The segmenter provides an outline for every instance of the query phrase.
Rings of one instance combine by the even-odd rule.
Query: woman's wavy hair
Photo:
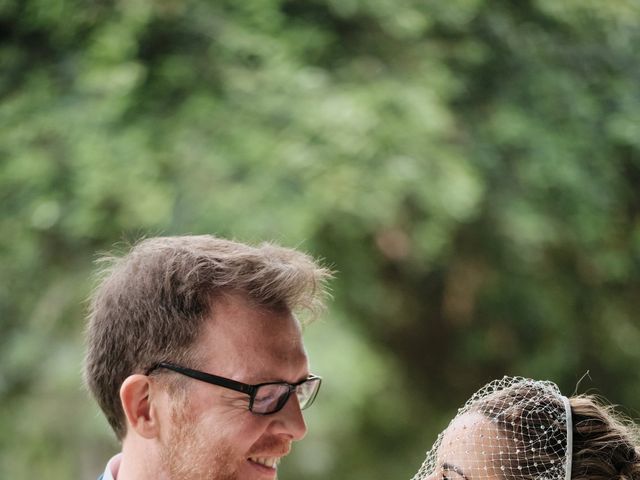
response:
[[[640,455],[638,427],[632,421],[625,419],[614,411],[613,406],[607,405],[595,396],[582,395],[570,398],[573,421],[573,457],[572,479],[579,480],[640,480]]]

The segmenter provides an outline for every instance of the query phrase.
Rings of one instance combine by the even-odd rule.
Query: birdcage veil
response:
[[[572,430],[570,404],[554,383],[547,381],[537,381],[520,377],[505,377],[493,381],[483,387],[469,399],[444,431],[440,433],[419,470],[412,480],[433,480],[437,479],[462,480],[517,480],[569,480],[571,476]]]

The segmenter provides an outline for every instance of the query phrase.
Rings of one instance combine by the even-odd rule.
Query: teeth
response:
[[[279,457],[250,457],[249,460],[255,463],[258,463],[262,465],[266,466],[270,468],[275,468],[277,464],[279,461]]]

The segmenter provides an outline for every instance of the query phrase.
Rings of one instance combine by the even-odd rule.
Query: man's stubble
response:
[[[188,398],[182,398],[174,402],[171,413],[172,426],[168,438],[164,439],[162,458],[164,471],[169,472],[169,480],[240,480],[235,466],[229,463],[234,458],[232,449],[224,440],[220,440],[218,432],[212,431],[205,431],[198,417],[192,414]]]

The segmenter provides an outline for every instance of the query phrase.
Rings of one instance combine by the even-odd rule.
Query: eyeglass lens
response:
[[[274,413],[282,408],[289,398],[291,390],[288,384],[269,384],[260,386],[255,396],[251,410],[255,413],[262,414]],[[311,405],[317,394],[320,384],[320,378],[313,378],[295,387],[295,390],[301,410]]]

